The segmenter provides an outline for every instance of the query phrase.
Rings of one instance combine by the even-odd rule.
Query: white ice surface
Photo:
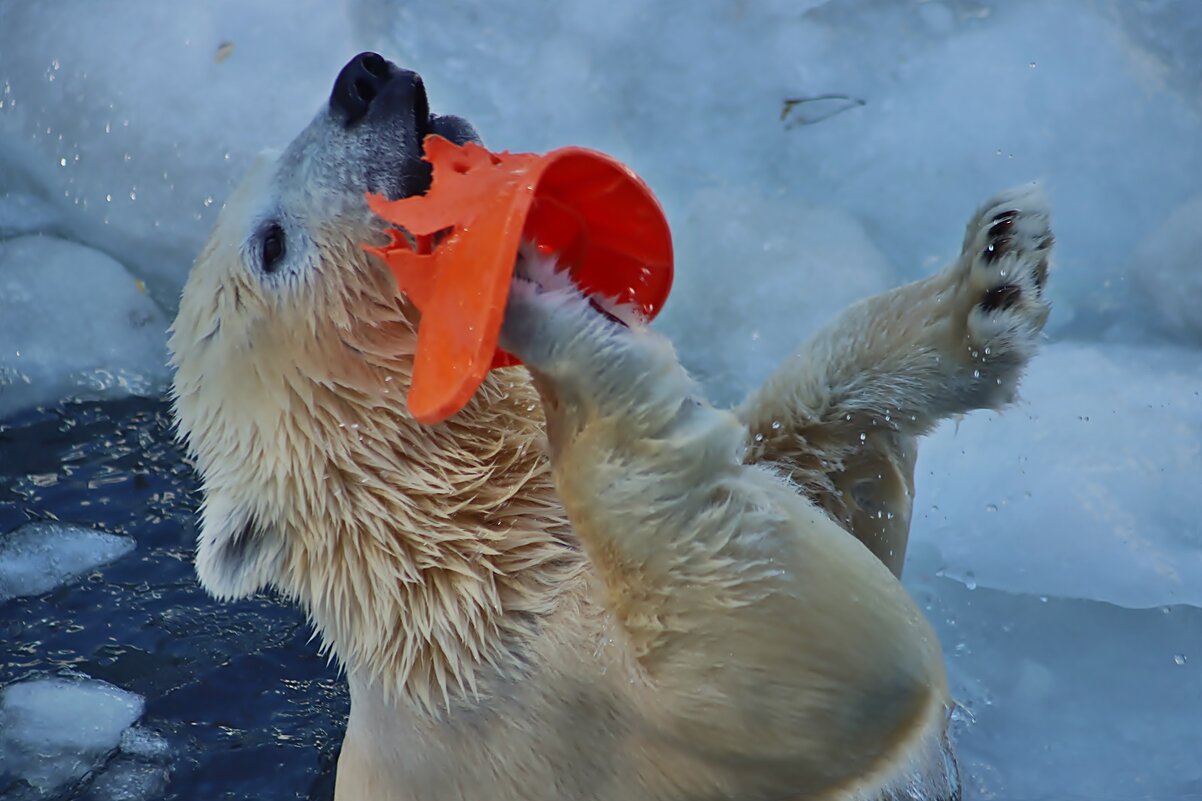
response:
[[[902,279],[920,276],[955,256],[970,210],[996,190],[1037,178],[1045,183],[1052,201],[1061,270],[1051,291],[1058,307],[1049,324],[1052,334],[1093,335],[1119,322],[1144,332],[1159,328],[1149,310],[1133,302],[1129,278],[1136,246],[1197,191],[1202,169],[1202,117],[1197,89],[1202,50],[1186,32],[1202,30],[1202,3],[1111,2],[842,0],[798,5],[782,0],[748,3],[708,0],[664,6],[633,0],[566,4],[545,0],[483,5],[473,0],[392,1],[398,55],[425,75],[433,106],[468,115],[494,147],[540,150],[567,143],[591,145],[621,157],[647,179],[665,203],[676,239],[696,251],[716,238],[714,216],[698,218],[689,212],[697,191],[730,192],[727,212],[755,230],[739,259],[699,259],[680,263],[679,286],[706,285],[727,270],[799,295],[815,278],[808,270],[785,275],[760,264],[760,242],[782,233],[774,217],[758,229],[759,205],[740,206],[748,193],[787,204],[809,202],[838,208],[856,218]],[[1198,259],[1186,240],[1177,240],[1168,255],[1183,278]],[[708,319],[672,328],[680,340],[714,341]],[[782,122],[783,100],[831,95],[850,98],[798,104]],[[1172,277],[1166,266],[1137,265]],[[669,300],[670,314],[685,293]]]
[[[99,397],[156,391],[169,380],[165,334],[170,319],[151,299],[137,281],[115,260],[89,247],[49,236],[29,235],[0,240],[0,418],[22,407],[55,400],[66,396]]]
[[[133,539],[80,526],[55,522],[37,522],[26,524],[7,534],[0,534],[0,603],[19,597],[40,595],[66,584],[95,569],[118,559],[132,551],[135,546]]]
[[[122,758],[118,758],[109,763],[102,772],[93,779],[88,788],[85,798],[89,801],[148,801],[161,798],[168,779],[168,771],[163,765],[153,764]]]
[[[1140,243],[1128,265],[1134,287],[1139,291],[1145,313],[1154,323],[1159,323],[1165,332],[1175,339],[1195,347],[1202,346],[1202,194],[1198,194],[1176,209]]]
[[[323,0],[272,3],[223,0],[164,3],[148,0],[95,3],[84,0],[64,0],[51,4],[4,2],[0,12],[0,196],[16,185],[28,186],[59,214],[71,237],[115,254],[147,281],[155,297],[170,306],[223,198],[254,152],[289,140],[316,112],[342,64],[367,43],[374,25],[349,13],[354,4]]]
[[[54,677],[29,680],[0,689],[0,774],[7,773],[23,779],[48,798],[54,790],[80,778],[100,765],[105,757],[119,747],[123,733],[142,715],[144,701],[141,697],[104,682],[83,677],[65,678]]]
[[[665,312],[664,327],[702,357],[691,361],[700,372],[738,381],[765,374],[782,341],[813,328],[813,305],[836,307],[860,287],[915,277],[954,257],[968,211],[994,190],[1030,179],[1043,179],[1052,196],[1062,270],[1051,290],[1058,306],[1048,328],[1055,335],[1096,336],[1112,328],[1197,341],[1195,203],[1202,151],[1196,144],[1202,124],[1196,87],[1202,59],[1188,32],[1202,30],[1202,7],[1195,4],[946,0],[766,0],[752,5],[709,0],[668,8],[627,0],[601,4],[459,0],[306,0],[283,7],[227,1],[166,4],[135,0],[99,6],[80,0],[51,4],[8,3],[0,42],[0,236],[46,229],[117,255],[168,309],[223,197],[255,151],[286,142],[322,104],[339,66],[355,51],[371,46],[424,73],[435,110],[467,114],[493,146],[538,150],[569,143],[597,146],[622,158],[648,179],[666,205],[682,257],[677,289]],[[766,321],[792,297],[797,331],[735,322],[735,309],[713,321],[690,307],[712,287],[737,281],[754,295],[771,295],[775,303],[759,312]],[[820,231],[823,210],[843,217],[851,236]],[[714,323],[728,320],[730,350],[709,346]],[[876,248],[884,258],[865,268],[858,253]],[[785,113],[784,100],[826,97],[794,105]]]
[[[1048,347],[1033,363],[1022,389],[1023,402],[1001,414],[973,413],[957,424],[947,423],[920,448],[912,538],[938,548],[948,575],[968,583],[1012,592],[1090,599],[1133,608],[1185,604],[1202,607],[1202,485],[1202,355],[1196,350],[1123,346],[1102,347],[1063,343]]]
[[[1202,796],[1202,774],[1197,763],[1201,738],[1197,725],[1202,686],[1202,638],[1202,610],[1188,606],[1128,609],[1102,602],[1003,592],[980,586],[971,591],[962,583],[938,576],[939,556],[920,541],[908,557],[906,585],[926,609],[943,643],[952,694],[964,708],[953,727],[966,801],[1194,801]]]

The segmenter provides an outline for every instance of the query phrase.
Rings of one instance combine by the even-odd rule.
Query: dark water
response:
[[[199,484],[172,437],[168,404],[158,400],[130,399],[100,403],[73,403],[32,411],[0,423],[0,533],[32,520],[55,519],[129,536],[137,541],[137,550],[77,581],[40,597],[16,599],[0,606],[0,685],[66,670],[81,672],[147,698],[142,724],[166,737],[172,749],[164,799],[331,799],[333,767],[349,703],[335,669],[321,658],[300,613],[265,596],[230,604],[215,603],[198,586],[192,566]],[[93,799],[87,779],[58,798]],[[13,777],[0,773],[0,799],[13,789]]]
[[[34,411],[0,423],[0,533],[32,520],[53,518],[133,537],[136,550],[104,568],[43,596],[0,603],[0,685],[70,669],[146,697],[143,726],[161,734],[171,746],[166,789],[154,799],[221,801],[332,799],[333,768],[348,706],[344,684],[309,640],[310,630],[297,610],[266,597],[219,605],[200,590],[192,570],[198,483],[171,434],[168,407],[162,401],[132,399],[103,403],[75,403]],[[1193,660],[1202,643],[1202,611],[1187,607],[1129,610],[1099,602],[1018,595],[960,584],[937,575],[938,556],[918,543],[911,555],[907,584],[926,609],[943,643],[954,693],[973,721],[955,725],[967,801],[1196,801],[1202,797],[1198,758],[1202,744],[1202,676]],[[116,801],[98,786],[105,774],[65,790],[54,801]],[[0,769],[0,801],[22,801],[30,795]]]

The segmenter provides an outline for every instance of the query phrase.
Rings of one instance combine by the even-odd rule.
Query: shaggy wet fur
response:
[[[552,289],[566,315],[527,314],[542,337],[507,336],[536,365],[549,416],[523,367],[494,371],[464,411],[439,426],[418,426],[405,411],[418,315],[360,245],[381,235],[361,200],[355,143],[320,117],[285,153],[260,162],[228,203],[185,288],[172,339],[177,419],[202,477],[205,498],[196,565],[203,584],[218,597],[233,599],[269,586],[300,604],[347,673],[353,705],[338,769],[338,801],[506,800],[691,801],[726,799],[951,799],[959,789],[945,732],[949,703],[938,642],[898,581],[912,501],[914,442],[942,417],[1008,401],[1047,314],[1042,295],[1050,238],[1043,199],[1027,191],[1000,195],[973,217],[962,257],[944,273],[844,311],[734,414],[701,403],[665,341],[618,328]],[[268,270],[257,251],[265,219],[288,233],[288,257]]]

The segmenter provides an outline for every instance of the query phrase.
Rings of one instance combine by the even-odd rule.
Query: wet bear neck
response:
[[[297,443],[299,482],[288,534],[295,546],[287,562],[283,590],[303,602],[325,642],[351,672],[381,686],[385,695],[434,715],[461,697],[485,691],[489,675],[518,672],[542,618],[553,612],[565,590],[576,585],[585,565],[552,484],[538,398],[522,369],[494,371],[464,410],[440,426],[421,426],[407,416],[401,391],[382,397],[344,386],[318,387],[311,407],[327,412],[318,424],[294,428],[309,440]],[[396,362],[376,386],[407,387],[406,363]]]

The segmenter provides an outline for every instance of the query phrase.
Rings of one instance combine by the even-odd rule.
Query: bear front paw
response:
[[[1042,330],[1050,309],[1044,296],[1049,270],[1049,259],[1054,241],[1050,227],[1048,208],[1041,191],[1034,188],[1024,188],[1001,193],[990,200],[969,225],[961,266],[967,273],[967,296],[963,298],[970,305],[968,325],[971,341],[982,348],[1025,344],[1022,340],[1033,338]]]
[[[986,203],[969,224],[962,256],[955,269],[960,272],[953,312],[966,315],[967,350],[974,376],[988,376],[998,388],[1013,386],[1021,369],[1033,355],[1050,310],[1045,294],[1049,271],[1049,260],[1054,240],[1050,227],[1048,206],[1042,192],[1033,186],[1002,192]]]

